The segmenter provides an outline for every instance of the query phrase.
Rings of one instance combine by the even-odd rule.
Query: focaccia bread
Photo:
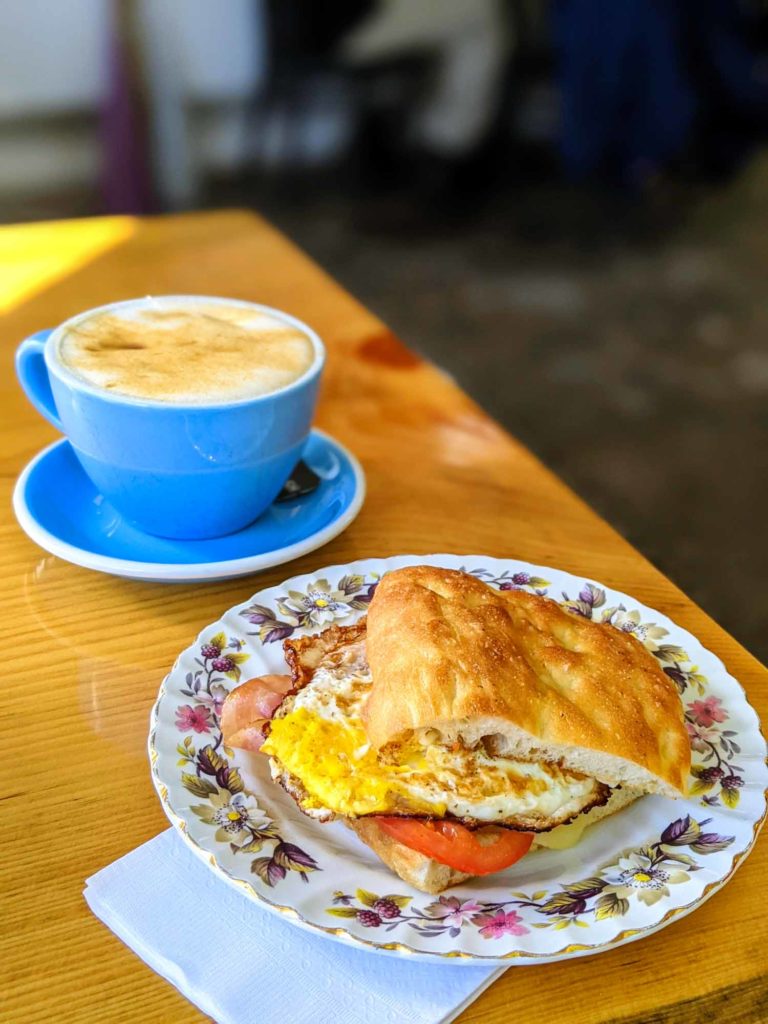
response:
[[[435,730],[443,744],[460,739],[470,746],[485,737],[498,755],[557,763],[606,783],[676,797],[685,792],[690,763],[690,747],[677,690],[655,659],[635,637],[609,625],[592,622],[567,611],[551,600],[518,590],[500,591],[467,574],[429,566],[414,566],[390,572],[380,581],[368,612],[366,648],[374,682],[366,709],[366,731],[377,750],[415,731]]]

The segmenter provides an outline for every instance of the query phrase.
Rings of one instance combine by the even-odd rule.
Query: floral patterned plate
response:
[[[466,963],[485,961],[531,963],[593,953],[642,937],[690,912],[726,883],[752,847],[766,812],[766,747],[756,715],[740,687],[716,657],[672,621],[623,594],[553,569],[482,556],[434,555],[367,560],[323,569],[261,592],[227,612],[182,653],[163,684],[152,715],[149,748],[154,781],[166,812],[193,849],[218,873],[262,905],[311,930],[373,950]],[[409,888],[338,821],[324,826],[302,815],[288,796],[270,780],[265,758],[224,747],[217,719],[225,695],[240,679],[284,670],[282,639],[319,630],[330,622],[351,623],[364,615],[381,575],[395,568],[425,563],[463,569],[501,589],[525,588],[559,601],[575,615],[611,623],[643,640],[680,691],[693,750],[690,798],[683,802],[648,796],[588,830],[570,850],[535,850],[507,871],[454,888],[436,898]]]

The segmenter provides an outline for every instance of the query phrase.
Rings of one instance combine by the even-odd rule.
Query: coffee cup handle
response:
[[[63,427],[56,408],[44,355],[45,344],[52,330],[45,330],[36,333],[23,341],[16,351],[16,374],[27,397],[36,410],[58,430],[63,433]]]

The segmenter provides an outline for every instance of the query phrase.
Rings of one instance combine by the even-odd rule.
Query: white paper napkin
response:
[[[451,1021],[500,974],[505,968],[415,962],[360,950],[306,931],[264,910],[218,877],[190,851],[172,828],[88,879],[84,895],[92,911],[144,961],[219,1024],[431,1024]]]

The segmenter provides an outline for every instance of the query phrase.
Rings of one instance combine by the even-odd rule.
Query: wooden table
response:
[[[228,212],[137,221],[127,218],[0,229],[0,306],[3,310],[1,564],[5,629],[3,683],[2,994],[8,1021],[199,1021],[198,1011],[142,963],[89,913],[81,895],[86,877],[168,827],[150,780],[145,750],[149,711],[165,671],[200,628],[253,591],[323,564],[398,553],[457,552],[517,557],[599,579],[657,608],[700,637],[742,682],[764,721],[768,719],[768,674],[753,658],[470,400],[449,377],[413,354],[376,319],[276,232],[250,213]],[[357,521],[325,549],[254,578],[195,586],[166,586],[131,582],[90,572],[49,557],[22,534],[10,511],[12,483],[26,462],[56,435],[23,398],[11,371],[14,347],[25,335],[89,307],[149,293],[209,293],[260,301],[287,310],[312,324],[326,340],[330,353],[317,422],[358,453],[368,476],[369,496]],[[463,1014],[461,1021],[492,1024],[513,1020],[526,1022],[694,1024],[708,1016],[723,1024],[768,1020],[766,887],[768,883],[768,841],[762,840],[729,885],[701,909],[654,936],[592,958],[510,971]]]

